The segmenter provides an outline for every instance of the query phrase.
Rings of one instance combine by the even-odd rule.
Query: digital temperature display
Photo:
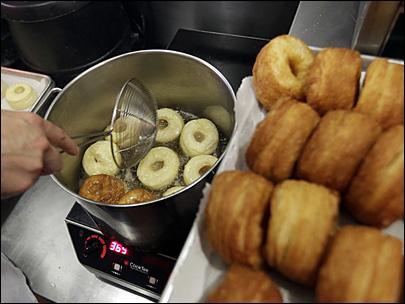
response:
[[[120,243],[116,241],[111,241],[110,245],[109,246],[109,250],[123,255],[127,255],[129,250]]]

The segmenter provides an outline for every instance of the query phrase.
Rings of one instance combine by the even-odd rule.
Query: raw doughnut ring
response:
[[[191,157],[203,154],[207,155],[213,153],[217,147],[219,140],[219,135],[216,126],[208,119],[203,118],[189,121],[184,127],[182,132],[180,136],[180,145],[184,153]]]
[[[171,109],[167,108],[162,108],[157,111],[158,126],[157,131],[156,137],[156,141],[160,143],[166,143],[177,139],[181,132],[184,126],[184,122],[183,119],[179,113]]]
[[[269,111],[277,101],[279,99],[286,96],[295,98],[302,101],[304,97],[304,81],[309,68],[312,64],[314,56],[306,44],[301,40],[292,36],[286,35],[282,35],[273,39],[266,45],[262,48],[257,57],[253,69],[253,83],[258,101]]]
[[[219,128],[224,134],[229,135],[232,133],[232,128],[233,130],[234,123],[233,119],[231,115],[223,106],[217,105],[211,105],[213,106],[208,106],[203,112],[205,116],[218,126]]]
[[[149,191],[146,190],[141,188],[138,188],[131,190],[124,194],[117,203],[118,204],[135,204],[153,200],[155,198],[154,194]]]
[[[190,159],[187,163],[184,168],[184,180],[187,186],[188,185],[192,183],[199,178],[204,174],[215,164],[218,159],[215,157],[211,155],[199,155]]]
[[[100,174],[115,175],[119,173],[119,168],[116,164],[111,150],[111,142],[103,140],[95,143],[88,147],[85,152],[82,161],[82,165],[87,175],[91,176]],[[122,158],[117,145],[113,144],[114,151],[116,160],[120,163],[122,162]]]
[[[115,177],[104,174],[94,175],[87,178],[84,182],[79,191],[79,193],[81,196],[91,200],[113,204],[117,203],[122,196],[124,195],[125,191],[125,186],[123,182],[119,179]]]
[[[114,123],[113,132],[111,133],[112,141],[117,144],[120,149],[124,149],[133,146],[138,143],[141,130],[141,122],[138,118],[131,116],[126,116],[124,117],[119,117]],[[106,137],[110,139],[110,135]]]
[[[19,84],[12,85],[8,87],[5,93],[5,97],[11,108],[17,110],[21,110],[25,109],[29,107],[34,103],[38,96],[35,90],[30,86],[26,84],[19,83]]]
[[[185,187],[183,186],[176,186],[172,187],[166,190],[163,194],[164,198],[166,196],[168,196],[179,191]]]
[[[164,188],[170,185],[176,178],[178,174],[180,163],[178,155],[172,150],[166,147],[158,147],[151,149],[141,162],[139,164],[137,171],[137,175],[139,180],[148,188],[155,190],[159,190]]]

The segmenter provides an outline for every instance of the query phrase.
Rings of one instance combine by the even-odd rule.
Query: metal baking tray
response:
[[[15,110],[10,107],[5,97],[1,99],[1,109],[17,111],[32,112],[36,113],[41,107],[43,103],[47,98],[52,89],[55,85],[53,80],[49,76],[37,73],[30,72],[14,69],[3,67],[1,67],[1,80],[7,83],[8,87],[9,86],[19,83],[24,83],[29,85],[36,91],[38,96],[36,100],[31,107],[23,110]]]
[[[200,210],[196,217],[179,257],[161,297],[160,303],[198,302],[205,297],[207,290],[218,277],[224,273],[221,263],[217,260],[218,256],[211,257],[201,233],[203,209],[200,205]],[[259,51],[269,40],[245,37],[229,36],[225,34],[199,32],[197,35],[198,39],[191,39],[196,36],[189,30],[180,30],[168,48],[180,51],[185,51],[204,59],[216,66],[232,83],[236,93],[243,78],[252,75],[253,64]],[[274,271],[272,275],[273,279],[277,278],[282,291],[285,302],[311,303],[315,301],[313,290],[304,288]],[[372,61],[378,58],[386,59],[390,62],[403,65],[405,61],[361,54],[362,65],[361,70],[360,85],[363,83],[367,68]],[[395,236],[403,240],[404,226],[403,221],[400,220],[383,230],[385,233]],[[341,225],[354,224],[353,218],[341,211],[339,219]],[[239,153],[244,150],[239,147],[234,150],[229,150],[222,161],[226,161],[231,153]],[[315,55],[324,48],[309,46]],[[222,53],[216,50],[222,43],[226,46]],[[211,42],[200,49],[201,41]],[[241,45],[244,53],[240,54]],[[207,260],[213,261],[217,263],[208,263]]]

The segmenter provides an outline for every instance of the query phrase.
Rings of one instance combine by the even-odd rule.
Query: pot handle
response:
[[[57,96],[62,90],[61,88],[55,87],[45,93],[41,98],[41,100],[32,111],[32,112],[36,113],[42,117],[44,117],[47,110],[49,106]],[[54,96],[53,98],[51,97]]]

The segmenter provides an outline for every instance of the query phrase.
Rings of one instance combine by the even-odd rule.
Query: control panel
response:
[[[159,297],[165,286],[172,270],[175,264],[175,259],[158,253],[146,253],[137,251],[115,239],[110,239],[101,233],[70,223],[66,223],[79,261],[84,265],[100,271],[105,274],[116,278],[115,282],[124,281],[134,287],[137,291],[141,292],[145,290]]]

